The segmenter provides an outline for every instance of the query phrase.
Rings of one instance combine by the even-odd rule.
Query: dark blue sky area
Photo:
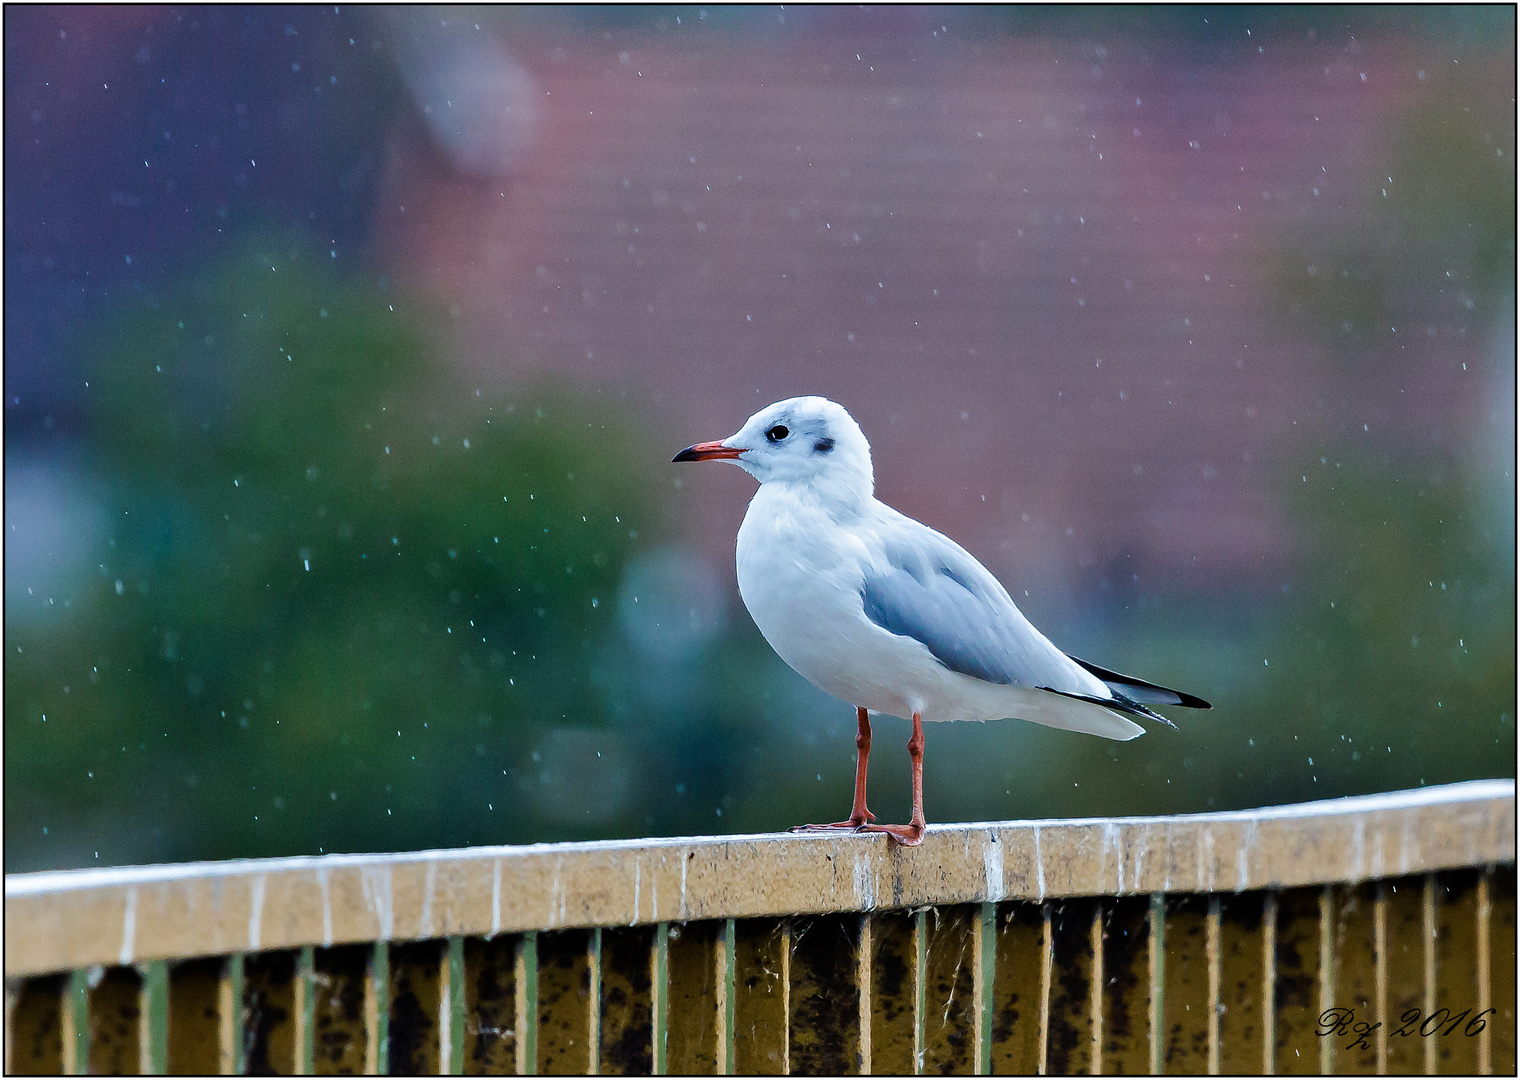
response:
[[[208,7],[187,9],[17,6],[5,10],[5,404],[8,429],[23,436],[41,421],[68,428],[75,422],[83,390],[77,335],[116,304],[151,303],[161,288],[251,228],[274,229],[317,251],[320,244],[343,260],[362,257],[389,126],[396,116],[401,92],[372,20],[332,7]]]

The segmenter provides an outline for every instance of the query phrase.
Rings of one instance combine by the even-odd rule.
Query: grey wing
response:
[[[1107,687],[1061,652],[1025,618],[997,580],[971,556],[947,537],[902,516],[884,545],[884,557],[867,570],[861,590],[866,618],[889,632],[917,640],[950,670],[991,683],[1050,689],[1065,693],[1108,697]]]

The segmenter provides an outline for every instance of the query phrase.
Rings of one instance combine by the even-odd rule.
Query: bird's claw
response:
[[[858,831],[869,823],[865,820],[858,820],[853,817],[849,820],[840,822],[821,824],[807,824],[791,827],[788,831],[792,833],[841,831]],[[874,822],[874,816],[868,810],[866,814],[869,821]]]
[[[921,823],[905,825],[889,825],[869,823],[863,823],[854,830],[858,833],[884,833],[900,846],[911,847],[921,845],[926,827]]]

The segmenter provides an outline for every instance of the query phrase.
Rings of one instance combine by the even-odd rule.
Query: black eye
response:
[[[777,424],[766,432],[766,436],[772,443],[777,443],[787,438],[789,434],[789,430],[786,426]]]

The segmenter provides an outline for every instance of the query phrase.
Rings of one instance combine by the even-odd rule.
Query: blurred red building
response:
[[[1343,440],[1457,438],[1492,387],[1462,368],[1486,347],[1455,324],[1360,328],[1371,363],[1349,369],[1283,317],[1277,294],[1305,229],[1357,214],[1389,167],[1394,121],[1433,90],[1418,56],[1400,42],[1246,40],[1205,57],[1124,40],[963,39],[930,25],[932,12],[866,29],[842,21],[826,32],[758,43],[695,27],[686,35],[521,33],[504,43],[426,50],[428,69],[407,77],[434,137],[413,129],[392,140],[376,230],[397,283],[426,294],[455,318],[458,357],[486,380],[545,370],[620,395],[668,432],[670,448],[732,432],[750,411],[778,397],[819,392],[847,404],[874,442],[879,495],[962,540],[1010,584],[1134,570],[1156,583],[1271,584],[1292,547],[1274,494],[1302,464],[1302,446]],[[748,481],[713,470],[686,475],[714,562],[727,563]]]

